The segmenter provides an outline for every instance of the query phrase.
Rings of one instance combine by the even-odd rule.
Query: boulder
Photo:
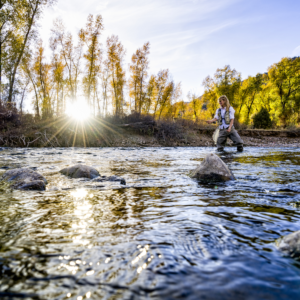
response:
[[[10,183],[10,187],[14,189],[25,190],[33,190],[44,191],[46,188],[47,181],[43,176],[36,172],[30,169],[24,168],[17,168],[19,169],[14,169],[6,171],[2,176],[2,180],[7,182]]]
[[[101,176],[93,180],[95,182],[100,182],[109,181],[116,182],[120,182],[120,184],[125,185],[126,185],[126,180],[124,178],[113,175],[114,176],[108,176],[110,177],[105,176]]]
[[[207,154],[206,156],[199,166],[194,170],[190,173],[190,177],[195,178],[200,181],[205,182],[222,182],[236,179],[225,163],[216,154],[210,153],[212,154]]]
[[[295,232],[281,238],[276,241],[276,245],[278,249],[284,253],[284,254],[289,256],[293,258],[300,257],[300,230]]]
[[[91,167],[85,165],[81,165],[80,164],[60,170],[60,174],[61,173],[72,178],[86,178],[93,179],[100,176],[99,172],[95,169]]]

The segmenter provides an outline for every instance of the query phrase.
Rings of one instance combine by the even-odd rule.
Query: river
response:
[[[0,175],[7,169],[19,167],[29,167],[46,176],[48,183],[46,192],[20,191],[10,191],[2,184],[0,188],[0,299],[11,299],[184,299],[300,299],[300,262],[284,256],[276,249],[274,241],[278,238],[300,229],[300,148],[248,148],[242,153],[236,153],[233,148],[221,156],[236,176],[237,181],[208,185],[203,185],[188,177],[188,173],[197,166],[206,154],[216,149],[210,148],[55,148],[2,149],[0,153]],[[95,167],[103,175],[118,175],[126,178],[126,185],[121,185],[117,182],[100,183],[81,179],[70,179],[60,174],[59,169],[80,163]]]

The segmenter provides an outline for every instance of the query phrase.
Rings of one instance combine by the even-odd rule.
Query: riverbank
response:
[[[0,147],[184,147],[188,146],[193,147],[210,147],[214,146],[212,135],[216,126],[205,126],[184,120],[174,121],[156,121],[146,116],[136,116],[125,119],[107,119],[95,118],[85,122],[80,122],[64,117],[42,122],[23,122],[10,127],[0,133]],[[267,130],[241,129],[237,130],[244,141],[245,146],[260,147],[300,147],[300,130]],[[233,146],[232,142],[228,138],[227,146]]]

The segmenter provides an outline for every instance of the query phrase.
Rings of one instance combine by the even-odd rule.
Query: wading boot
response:
[[[224,148],[217,148],[217,152],[223,152],[224,150]]]
[[[239,152],[243,152],[243,145],[239,145],[238,147],[237,145],[237,151]]]

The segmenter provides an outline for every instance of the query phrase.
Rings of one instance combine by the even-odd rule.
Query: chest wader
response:
[[[242,150],[243,152],[243,142],[237,132],[233,129],[229,137],[237,146],[237,151],[241,152]],[[226,134],[225,130],[222,130],[219,135],[220,136],[220,140],[217,140],[217,144],[216,142],[219,151],[223,151],[227,138],[228,134]],[[230,125],[230,115],[229,111],[226,110],[224,117],[225,118],[223,118],[221,113],[221,109],[219,107],[218,112],[218,121],[219,125],[223,125],[222,124],[223,119],[224,121],[226,125]]]
[[[226,126],[227,125],[230,125],[230,116],[229,111],[226,110],[225,115],[225,116],[223,119],[221,113],[221,108],[219,108],[218,111],[218,122],[220,126],[222,123],[222,121],[224,118]],[[217,143],[217,141],[219,137],[220,131],[219,125],[215,131],[214,131],[213,135],[213,139],[215,143],[216,145]]]

